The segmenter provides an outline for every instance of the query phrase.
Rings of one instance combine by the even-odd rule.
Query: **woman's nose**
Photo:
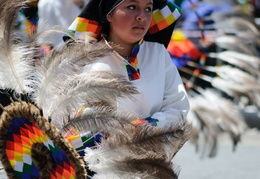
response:
[[[137,21],[143,21],[147,19],[146,15],[147,16],[145,13],[145,11],[141,10],[142,11],[138,12],[137,17],[136,16]]]

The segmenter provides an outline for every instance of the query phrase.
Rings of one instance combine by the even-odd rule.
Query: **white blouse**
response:
[[[169,120],[178,122],[181,119],[186,119],[190,107],[187,95],[184,86],[177,69],[173,63],[168,52],[162,44],[144,41],[141,45],[138,55],[138,62],[137,67],[140,71],[140,79],[132,81],[134,85],[141,94],[134,95],[135,100],[128,99],[124,98],[118,99],[117,106],[120,112],[128,111],[135,112],[141,118],[151,117],[159,120],[157,126],[159,127]],[[128,75],[126,69],[126,63],[121,55],[113,54],[111,56],[107,56],[98,62],[85,68],[85,70],[112,71],[124,75],[125,75],[128,80]]]

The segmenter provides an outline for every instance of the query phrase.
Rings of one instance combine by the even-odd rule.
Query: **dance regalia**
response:
[[[1,67],[0,71],[1,87],[15,90],[15,92],[26,96],[24,100],[13,101],[9,106],[3,107],[3,113],[1,117],[1,161],[8,176],[19,178],[87,178],[86,166],[97,173],[92,178],[160,178],[177,178],[178,174],[172,167],[171,159],[191,136],[191,127],[184,118],[174,122],[169,120],[167,124],[160,126],[161,131],[149,124],[136,125],[131,123],[137,116],[131,112],[127,113],[120,113],[114,105],[117,98],[129,98],[139,93],[130,81],[120,74],[107,71],[86,71],[85,66],[95,63],[100,59],[113,54],[113,48],[110,48],[102,42],[97,42],[88,36],[82,36],[77,39],[73,38],[64,44],[59,50],[51,52],[42,62],[41,66],[35,66],[33,61],[35,54],[35,41],[17,42],[12,41],[14,37],[10,24],[14,23],[16,12],[24,5],[14,0],[1,0],[0,14],[1,26],[6,35],[1,34],[0,63]],[[90,147],[85,148],[77,144],[81,142],[83,146],[90,141],[88,131],[95,133],[102,134],[102,138],[94,149]],[[52,117],[58,114],[63,116],[59,126],[54,126],[52,121],[56,119]],[[47,118],[43,117],[42,112],[43,107],[48,105]],[[89,109],[80,114],[77,110],[86,105]],[[83,151],[84,160],[76,151]]]

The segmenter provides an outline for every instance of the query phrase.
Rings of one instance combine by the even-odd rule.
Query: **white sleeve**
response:
[[[190,108],[190,106],[187,94],[180,76],[178,71],[176,67],[173,63],[171,59],[169,54],[166,54],[165,73],[165,80],[164,95],[163,99],[162,106],[159,112],[154,113],[151,117],[160,121],[157,124],[158,128],[159,127],[168,123],[166,122],[177,122],[181,120],[182,119],[186,119],[188,113]],[[167,50],[166,53],[168,53]]]

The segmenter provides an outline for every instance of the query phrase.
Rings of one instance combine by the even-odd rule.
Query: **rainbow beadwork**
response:
[[[169,26],[177,20],[181,14],[182,10],[176,5],[172,2],[171,1],[167,1],[166,5],[160,9],[154,11],[152,17],[152,21],[149,29],[149,33],[152,34],[156,33],[164,29]]]
[[[48,148],[53,159],[54,164],[52,173],[50,175],[52,179],[75,179],[76,175],[74,168],[68,158],[65,152],[55,145],[53,143],[48,137],[45,133],[36,126],[36,122],[32,122],[25,118],[14,118],[12,123],[9,126],[7,134],[6,145],[6,149],[5,149],[7,157],[14,171],[15,176],[18,178],[40,178],[40,172],[33,162],[32,157],[32,145],[36,143],[42,143]]]

